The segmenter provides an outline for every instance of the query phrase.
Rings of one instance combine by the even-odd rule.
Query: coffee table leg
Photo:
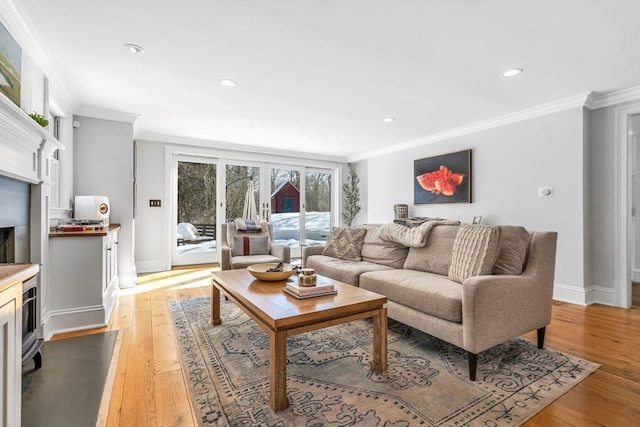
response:
[[[287,361],[286,354],[286,333],[282,332],[270,332],[270,362],[269,369],[270,391],[269,400],[271,408],[276,412],[286,409],[289,405],[286,390],[286,365]]]
[[[377,373],[381,373],[387,370],[387,308],[383,308],[379,310],[377,315],[373,316],[373,360],[371,363],[372,370]]]
[[[218,288],[212,282],[211,301],[211,323],[214,325],[221,325],[220,308],[220,292]]]

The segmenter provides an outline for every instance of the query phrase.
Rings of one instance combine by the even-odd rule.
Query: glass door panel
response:
[[[225,222],[237,218],[257,220],[261,219],[260,202],[260,190],[261,186],[260,167],[258,166],[227,164],[225,168],[225,189],[226,195]]]
[[[217,262],[216,219],[217,187],[217,165],[214,159],[205,159],[181,157],[174,162],[174,167],[176,179],[176,210],[174,218],[176,218],[176,236],[173,254],[172,265],[185,265]]]
[[[317,171],[307,170],[305,173],[305,179],[304,230],[304,245],[325,244],[330,233],[331,225],[331,208],[332,204],[331,195],[331,173],[324,171]]]
[[[291,257],[299,257],[299,245],[301,225],[300,221],[301,203],[301,173],[299,170],[283,167],[270,167],[270,221],[273,225],[275,242],[280,244],[287,245],[292,249]]]

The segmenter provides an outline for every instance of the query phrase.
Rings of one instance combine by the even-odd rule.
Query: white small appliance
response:
[[[104,225],[109,225],[110,206],[108,197],[91,195],[92,196],[75,196],[74,217],[77,221],[102,221]]]

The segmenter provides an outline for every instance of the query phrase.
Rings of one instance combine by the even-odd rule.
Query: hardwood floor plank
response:
[[[156,375],[155,380],[157,407],[157,426],[184,426],[197,425],[190,404],[189,397],[181,370],[177,370]]]
[[[174,334],[172,321],[164,294],[161,290],[153,290],[151,294],[152,325],[153,343],[153,356],[154,374],[160,374],[181,369],[179,356]]]
[[[150,426],[156,425],[156,406],[154,380],[153,351],[152,326],[150,298],[149,293],[135,295],[134,322],[131,328],[130,351],[125,382],[122,408],[120,421],[121,425]]]
[[[107,419],[107,426],[119,426],[124,394],[124,387],[127,373],[128,359],[130,348],[130,327],[122,329],[122,340],[117,368],[113,386]]]

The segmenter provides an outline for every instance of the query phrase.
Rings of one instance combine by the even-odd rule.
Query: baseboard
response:
[[[556,300],[584,306],[589,305],[588,300],[587,291],[585,288],[572,286],[561,284],[556,282],[555,284],[554,282],[553,299]]]
[[[588,304],[596,303],[611,306],[618,306],[618,298],[617,291],[614,289],[602,287],[595,286],[590,288],[588,292]]]
[[[636,269],[635,269],[633,270],[632,271],[632,281],[635,282],[640,282],[640,270]]]
[[[50,340],[52,336],[56,334],[102,327],[107,325],[106,311],[104,306],[101,305],[97,306],[91,306],[73,309],[58,310],[48,312],[47,317],[43,319],[43,336],[45,340]]]
[[[136,271],[140,273],[151,273],[155,272],[164,271],[167,269],[164,260],[157,260],[153,261],[136,262]]]

